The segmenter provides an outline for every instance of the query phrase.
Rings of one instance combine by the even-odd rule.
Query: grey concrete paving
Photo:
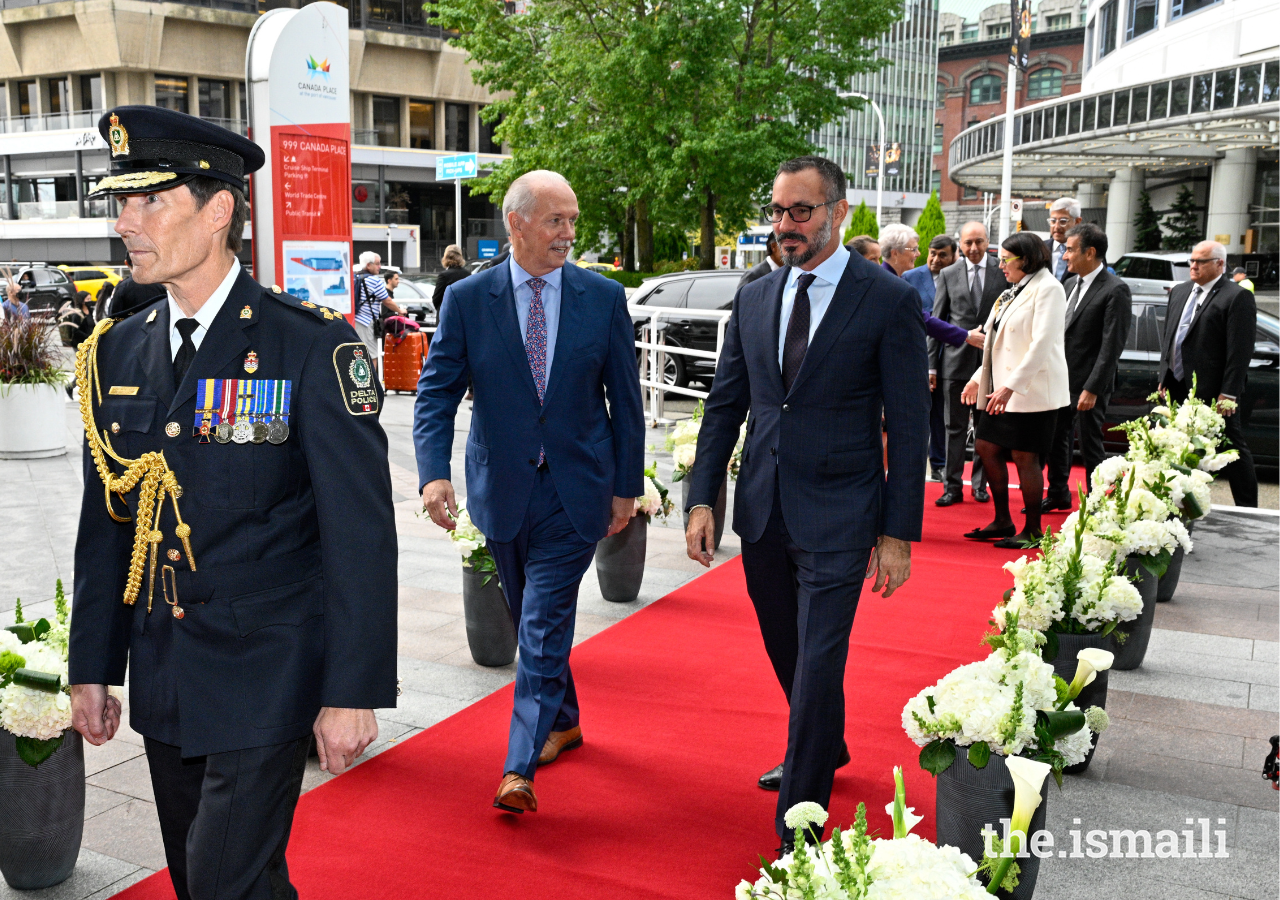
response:
[[[1277,733],[1277,651],[1280,638],[1280,518],[1219,510],[1198,526],[1176,599],[1160,606],[1145,666],[1131,673],[1113,673],[1108,707],[1113,721],[1088,772],[1048,791],[1048,827],[1068,856],[1045,860],[1036,896],[1042,900],[1270,900],[1277,897],[1277,794],[1259,776],[1268,736]],[[513,680],[514,666],[488,670],[470,660],[462,614],[460,561],[439,529],[420,516],[410,432],[412,397],[392,395],[382,416],[392,444],[389,456],[400,541],[399,666],[405,692],[397,709],[378,711],[379,737],[366,759],[436,723]],[[0,900],[104,900],[165,865],[140,736],[125,727],[113,742],[87,750],[86,829],[78,868],[70,880],[45,892],[16,892],[0,883]],[[0,461],[0,520],[6,524],[0,573],[0,619],[5,621],[17,595],[31,613],[51,614],[54,578],[71,585],[74,539],[81,489],[78,419],[68,407],[68,437],[73,450],[66,457],[26,462]],[[650,528],[645,584],[638,602],[622,605],[603,600],[592,569],[583,582],[575,642],[588,638],[702,572],[684,556],[681,525],[676,519]],[[1227,859],[1071,858],[1071,830],[1187,829],[1186,819],[1210,819],[1212,831],[1224,830]],[[670,461],[659,430],[648,440],[662,476],[669,481]],[[461,453],[469,418],[459,416],[454,481],[463,494]],[[312,761],[303,783],[306,791],[329,778]],[[738,538],[728,531],[717,562],[738,554]],[[668,410],[680,416],[690,407],[677,401]]]

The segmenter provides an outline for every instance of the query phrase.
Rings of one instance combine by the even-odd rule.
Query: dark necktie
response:
[[[548,338],[548,331],[541,291],[548,283],[543,279],[535,277],[527,281],[532,293],[527,324],[525,348],[540,403],[544,402],[546,387],[546,369]],[[545,459],[545,448],[540,446],[538,463],[540,467]]]
[[[173,361],[174,381],[175,389],[180,385],[190,365],[196,354],[196,348],[192,340],[192,336],[199,324],[195,318],[184,318],[179,320],[174,324],[181,337],[181,344]]]
[[[808,290],[816,276],[811,273],[804,273],[799,276],[795,296],[784,343],[782,373],[785,392],[789,392],[801,367],[808,346],[811,316],[810,304]]]
[[[975,313],[975,317],[979,313],[982,305],[983,286],[980,280],[980,270],[978,266],[971,266],[971,273],[970,288],[971,300]]]
[[[1083,283],[1083,277],[1078,277],[1069,302],[1067,307],[1066,318],[1066,322],[1069,324],[1081,299]]]

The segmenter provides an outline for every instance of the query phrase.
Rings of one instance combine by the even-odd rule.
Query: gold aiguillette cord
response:
[[[150,556],[147,609],[151,611],[159,545],[163,538],[160,523],[165,496],[170,498],[177,525],[175,533],[183,543],[190,569],[195,572],[196,566],[190,543],[190,526],[183,522],[177,501],[183,492],[161,452],[149,452],[134,460],[126,459],[115,452],[106,431],[98,429],[94,419],[93,404],[96,395],[97,405],[103,404],[97,357],[98,339],[115,324],[109,317],[100,322],[78,350],[75,370],[76,380],[80,388],[80,410],[90,452],[103,484],[108,514],[117,522],[129,521],[127,506],[125,516],[118,515],[113,508],[112,493],[122,498],[135,487],[139,487],[135,537],[123,600],[128,606],[135,603],[141,588],[144,564]],[[107,456],[123,467],[125,472],[117,476],[111,470]]]

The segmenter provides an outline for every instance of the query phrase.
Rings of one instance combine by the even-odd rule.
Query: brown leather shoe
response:
[[[493,804],[495,808],[514,813],[521,814],[526,811],[537,812],[537,799],[531,782],[523,776],[515,773],[507,773],[503,777]]]
[[[555,761],[561,753],[581,747],[583,743],[582,731],[579,725],[561,732],[551,731],[538,760],[538,766],[545,766]]]

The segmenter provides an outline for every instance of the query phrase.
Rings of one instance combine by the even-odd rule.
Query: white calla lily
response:
[[[987,886],[988,893],[995,894],[1009,870],[1017,853],[1025,850],[1031,820],[1042,799],[1041,792],[1045,779],[1051,770],[1051,766],[1042,762],[1015,756],[1006,758],[1005,763],[1014,783],[1015,790],[1014,807],[1010,821],[1007,844],[1003,847],[998,863]]]
[[[1110,669],[1114,660],[1114,653],[1096,648],[1084,648],[1079,651],[1077,655],[1078,664],[1076,673],[1069,689],[1069,699],[1076,699],[1082,690],[1096,679],[1097,673]]]

